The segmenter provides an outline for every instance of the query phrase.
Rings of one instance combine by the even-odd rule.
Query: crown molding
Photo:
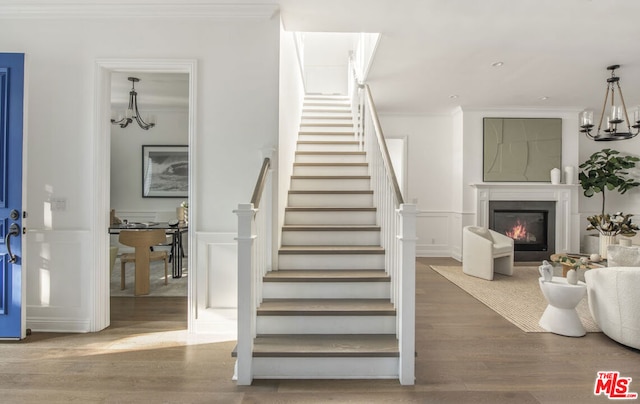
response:
[[[221,4],[213,0],[205,0],[186,2],[180,2],[176,0],[139,0],[135,3],[123,2],[119,0],[105,1],[79,1],[75,0],[67,1],[32,1],[0,0],[0,19],[9,19],[32,18],[40,19],[95,18],[107,19],[112,18],[191,18],[227,20],[231,19],[256,20],[266,20],[270,19],[279,12],[279,6],[275,4]]]

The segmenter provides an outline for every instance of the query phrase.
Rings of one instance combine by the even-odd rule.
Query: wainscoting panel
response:
[[[235,339],[237,332],[237,244],[235,240],[236,233],[219,233],[197,232],[195,236],[195,258],[192,262],[196,269],[193,273],[192,286],[196,293],[194,316],[192,326],[192,330],[196,333],[215,333],[230,339]]]
[[[417,216],[417,236],[418,240],[416,246],[416,255],[420,257],[446,257],[450,256],[450,247],[451,231],[450,220],[451,212],[438,212],[420,211]]]
[[[95,273],[95,268],[91,268],[91,235],[90,231],[74,230],[57,231],[47,230],[30,230],[25,237],[26,247],[26,256],[22,267],[27,269],[27,311],[27,327],[34,331],[51,332],[90,332],[92,298],[91,280]]]

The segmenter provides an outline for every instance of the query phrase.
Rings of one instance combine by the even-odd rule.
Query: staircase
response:
[[[355,139],[351,108],[348,98],[335,96],[306,96],[282,234],[282,245],[278,252],[278,270],[269,272],[263,277],[262,302],[258,307],[255,328],[257,335],[253,342],[253,378],[398,378],[399,354],[396,332],[396,311],[390,299],[390,278],[385,269],[385,252],[382,248],[365,152],[359,150],[359,143]]]

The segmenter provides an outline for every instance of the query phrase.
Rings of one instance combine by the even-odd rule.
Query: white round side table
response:
[[[545,310],[538,324],[548,331],[565,336],[578,337],[584,336],[586,332],[577,314],[576,307],[586,294],[586,284],[580,281],[575,285],[568,284],[566,278],[560,277],[553,277],[551,281],[546,283],[542,277],[539,280],[540,287],[544,296],[549,304]]]

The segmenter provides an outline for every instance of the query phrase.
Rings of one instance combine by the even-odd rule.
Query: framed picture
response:
[[[188,159],[188,146],[184,145],[142,145],[142,196],[146,198],[153,197],[165,197],[186,198],[188,195],[188,178],[189,174]]]
[[[483,182],[550,182],[550,169],[561,167],[562,141],[562,118],[483,118]]]

